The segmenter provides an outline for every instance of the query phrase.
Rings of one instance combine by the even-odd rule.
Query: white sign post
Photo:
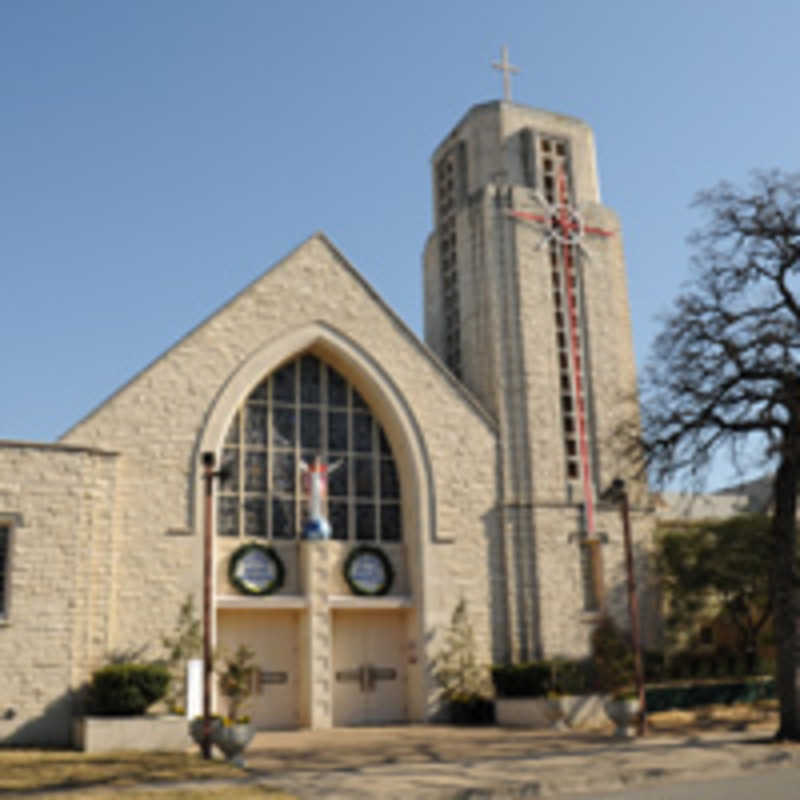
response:
[[[203,714],[203,659],[191,659],[187,661],[186,670],[186,699],[185,706],[187,719],[191,720]]]

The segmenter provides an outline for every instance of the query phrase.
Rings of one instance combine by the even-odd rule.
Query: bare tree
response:
[[[771,529],[774,551],[771,574],[772,607],[777,647],[777,689],[780,702],[779,738],[800,739],[800,710],[798,706],[798,644],[796,594],[796,510],[800,461],[800,174],[755,173],[747,189],[725,183],[699,194],[695,202],[708,216],[706,226],[692,235],[694,277],[677,299],[654,346],[642,388],[644,450],[657,475],[662,478],[681,472],[701,475],[721,449],[734,459],[757,444],[775,465]]]

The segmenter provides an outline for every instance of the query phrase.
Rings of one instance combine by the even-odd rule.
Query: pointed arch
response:
[[[411,408],[391,378],[363,347],[327,323],[316,321],[300,326],[264,343],[254,350],[222,386],[210,409],[197,444],[197,453],[214,452],[219,462],[225,434],[241,404],[256,385],[284,363],[306,353],[315,355],[337,370],[355,386],[382,427],[391,445],[397,465],[402,490],[404,526],[408,542],[421,543],[435,539],[435,501],[431,468],[422,433]],[[201,519],[202,496],[198,490],[195,497],[195,520]],[[417,553],[423,558],[424,547],[420,546]],[[199,488],[199,479],[193,484]]]

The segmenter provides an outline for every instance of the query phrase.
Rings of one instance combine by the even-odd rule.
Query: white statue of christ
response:
[[[307,539],[329,539],[331,535],[331,527],[324,513],[324,503],[327,498],[328,476],[342,465],[344,461],[340,460],[331,465],[324,464],[318,454],[311,465],[304,461],[300,460],[300,468],[303,475],[305,488],[309,498],[309,518],[303,528],[303,537]]]

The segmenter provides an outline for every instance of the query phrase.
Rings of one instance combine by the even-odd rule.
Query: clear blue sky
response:
[[[505,42],[522,74],[514,80],[514,100],[586,119],[596,133],[603,200],[621,215],[627,260],[637,359],[642,365],[657,327],[654,315],[665,310],[687,273],[686,235],[701,219],[689,205],[695,192],[724,178],[741,182],[752,168],[798,169],[800,130],[798,99],[800,2],[724,0],[521,2],[298,2],[235,0],[0,0],[0,334],[0,438],[52,441],[212,311],[314,231],[322,228],[411,327],[422,334],[420,249],[431,226],[429,158],[434,147],[471,105],[501,96],[501,76],[489,67]]]

